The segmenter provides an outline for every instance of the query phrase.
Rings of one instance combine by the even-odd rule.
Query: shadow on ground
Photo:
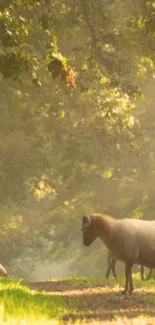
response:
[[[132,297],[129,296],[127,297],[121,294],[120,291],[122,288],[118,287],[115,282],[101,285],[102,284],[98,284],[90,285],[89,283],[75,284],[71,282],[67,281],[56,281],[52,282],[48,282],[35,282],[30,284],[31,288],[39,290],[44,291],[45,295],[52,295],[59,296],[63,297],[66,303],[71,307],[69,313],[62,318],[64,322],[70,320],[74,322],[85,319],[85,322],[93,320],[103,321],[105,320],[109,320],[126,317],[131,319],[143,315],[147,316],[155,317],[155,292],[150,286],[150,289],[136,287]]]

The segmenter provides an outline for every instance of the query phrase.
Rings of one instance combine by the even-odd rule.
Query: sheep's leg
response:
[[[131,295],[134,290],[133,281],[132,273],[132,270],[131,268],[130,277],[130,293]]]
[[[130,293],[132,293],[131,289],[131,285],[132,279],[131,281],[132,273],[132,267],[133,263],[126,263],[125,270],[125,278],[126,276],[125,289],[120,293],[125,294],[128,292],[129,284],[129,280],[130,282]]]
[[[111,265],[110,264],[108,268],[105,276],[107,277],[105,278],[109,278],[110,273],[111,269]]]
[[[110,273],[111,269],[111,255],[109,251],[108,255],[108,259],[107,264],[108,262],[108,267],[107,271],[105,275],[106,278],[109,278]]]
[[[144,280],[144,268],[141,264],[141,280]]]
[[[113,259],[111,263],[112,265],[112,270],[114,278],[117,278],[115,268],[116,262],[117,261]]]
[[[113,275],[116,279],[116,275],[115,268],[116,260],[112,259],[111,258],[111,263],[110,261],[109,266],[106,273],[106,278],[109,278],[110,272],[112,270]]]
[[[148,274],[146,278],[146,280],[150,279],[150,278],[152,274],[152,269],[150,269]]]

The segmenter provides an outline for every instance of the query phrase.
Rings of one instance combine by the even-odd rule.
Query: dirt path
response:
[[[101,286],[97,285],[93,286],[86,284],[78,285],[78,286],[68,281],[55,282],[35,282],[31,283],[31,288],[43,291],[47,295],[56,295],[64,297],[65,301],[71,305],[73,310],[71,310],[70,314],[64,317],[63,321],[68,324],[70,322],[74,323],[78,320],[83,321],[83,324],[114,324],[149,325],[155,325],[155,291],[146,289],[144,290],[140,289],[136,289],[132,297],[125,297],[121,295],[118,288],[113,286]]]

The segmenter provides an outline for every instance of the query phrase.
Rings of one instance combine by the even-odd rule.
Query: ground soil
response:
[[[78,319],[84,324],[103,324],[120,325],[124,324],[129,325],[129,324],[136,325],[155,325],[155,293],[153,290],[136,288],[132,296],[125,296],[120,293],[120,288],[114,287],[112,284],[107,286],[103,285],[90,285],[86,283],[77,285],[65,280],[64,281],[34,282],[30,284],[31,288],[44,292],[44,294],[49,295],[62,296],[69,305],[71,305],[73,310],[69,315],[64,316],[63,323],[70,323],[74,324]]]

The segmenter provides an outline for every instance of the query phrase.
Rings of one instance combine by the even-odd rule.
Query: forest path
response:
[[[71,323],[73,324],[80,321],[84,324],[113,324],[151,325],[155,324],[155,291],[152,287],[146,288],[136,288],[132,297],[126,297],[120,293],[120,287],[108,282],[108,285],[84,283],[75,283],[69,280],[63,280],[59,281],[35,282],[30,283],[31,288],[37,290],[42,291],[45,295],[60,296],[64,298],[65,302],[71,306],[70,313],[63,317],[63,323]]]

